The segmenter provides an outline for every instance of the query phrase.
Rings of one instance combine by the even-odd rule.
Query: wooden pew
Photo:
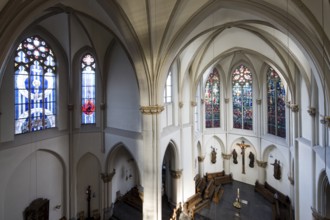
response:
[[[207,185],[205,178],[201,178],[199,182],[196,187],[196,193],[201,192],[199,193],[203,193]]]
[[[226,175],[224,171],[219,172],[207,173],[206,174],[206,178],[209,183],[210,180],[214,180],[215,185],[217,185],[231,183],[233,182],[232,174],[230,174]]]
[[[214,180],[212,179],[209,181],[204,193],[204,199],[210,199],[214,196],[213,195],[215,189]]]
[[[224,192],[224,190],[222,186],[221,185],[217,185],[219,186],[216,186],[213,198],[213,202],[215,203],[219,203],[219,202],[221,199]]]
[[[272,213],[273,219],[284,219],[293,220],[293,210],[292,210],[290,198],[274,188],[267,183],[266,181],[264,185],[263,185],[256,181],[255,186],[255,191],[259,193],[270,202],[272,203]]]
[[[190,212],[195,209],[195,206],[203,200],[200,192],[197,193],[187,199],[183,206],[183,212],[187,215],[189,215]]]

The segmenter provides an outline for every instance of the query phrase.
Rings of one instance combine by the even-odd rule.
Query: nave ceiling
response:
[[[322,1],[317,4],[313,1],[288,0],[276,1],[267,0],[261,1],[239,0],[113,0],[85,0],[81,1],[73,0],[59,1],[51,0],[15,1],[0,1],[1,12],[0,17],[0,46],[4,52],[0,56],[0,62],[7,62],[8,56],[23,31],[35,27],[40,27],[53,35],[61,45],[67,56],[73,58],[75,52],[81,49],[79,43],[75,39],[80,39],[96,50],[100,66],[106,65],[104,58],[110,45],[115,41],[120,43],[127,53],[135,69],[141,93],[149,94],[148,101],[150,105],[157,104],[162,100],[162,85],[171,65],[176,62],[179,64],[181,85],[189,74],[195,87],[205,71],[212,66],[221,65],[225,62],[234,63],[238,52],[253,60],[259,60],[269,64],[280,72],[288,83],[290,90],[295,90],[295,71],[297,67],[309,86],[313,73],[318,84],[321,88],[324,82],[329,82],[329,78],[322,73],[325,69],[329,69],[329,59],[322,60],[329,54],[329,38],[324,37],[330,30],[324,28],[329,16],[322,12],[330,7],[328,1]]]

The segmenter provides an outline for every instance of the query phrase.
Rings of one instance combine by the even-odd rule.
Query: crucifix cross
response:
[[[242,160],[242,173],[245,174],[245,149],[248,147],[250,147],[250,145],[244,143],[246,142],[242,141],[242,143],[237,143],[237,145],[241,148]]]

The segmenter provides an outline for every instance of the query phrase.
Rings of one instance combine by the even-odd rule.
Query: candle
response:
[[[239,199],[239,188],[237,188],[237,196]]]

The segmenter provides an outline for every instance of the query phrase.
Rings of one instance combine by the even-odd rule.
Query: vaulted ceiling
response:
[[[243,0],[60,0],[39,0],[25,1],[19,0],[5,1],[1,0],[0,5],[0,47],[4,52],[0,54],[0,63],[6,62],[10,50],[15,44],[16,39],[27,29],[35,27],[42,27],[57,38],[69,58],[80,48],[74,46],[76,42],[69,39],[84,39],[101,54],[107,53],[105,45],[109,45],[113,41],[119,42],[126,51],[134,66],[139,82],[139,86],[150,91],[158,91],[155,87],[159,82],[163,82],[170,67],[174,62],[179,61],[180,65],[180,71],[191,76],[193,81],[198,81],[207,68],[227,59],[232,63],[242,58],[262,60],[280,71],[285,79],[294,87],[294,78],[293,73],[297,67],[309,84],[313,72],[322,72],[322,65],[329,65],[329,60],[323,61],[324,54],[330,54],[329,38],[324,35],[330,31],[326,29],[330,16],[325,14],[325,10],[330,10],[329,1],[315,2],[311,0],[265,0],[261,1]],[[329,80],[320,74],[316,76],[316,81]],[[105,62],[100,56],[101,64]]]

